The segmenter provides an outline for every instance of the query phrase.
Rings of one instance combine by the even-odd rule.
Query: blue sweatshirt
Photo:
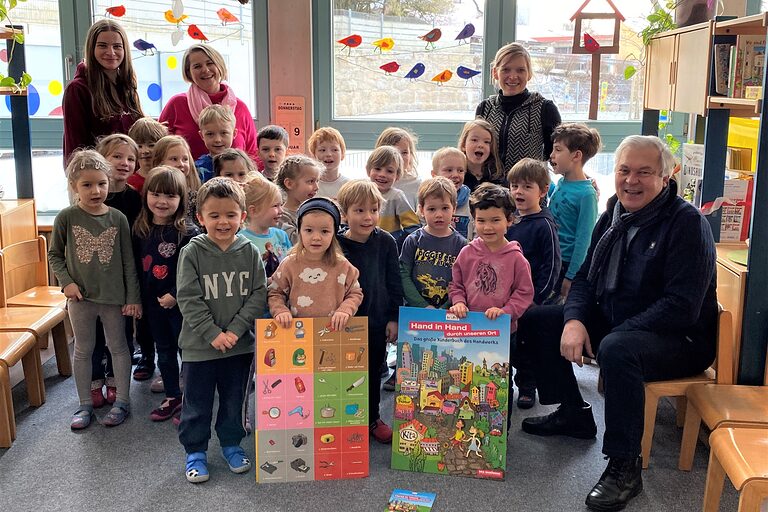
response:
[[[549,207],[552,215],[558,227],[558,233],[562,261],[569,265],[565,278],[572,280],[584,261],[590,242],[591,236],[597,217],[597,193],[589,180],[568,181],[562,178],[556,185],[551,195]]]
[[[507,231],[506,238],[510,241],[517,241],[522,247],[524,256],[530,263],[534,288],[534,304],[541,305],[551,294],[560,272],[561,264],[560,247],[556,225],[552,216],[548,209],[544,208],[538,213],[523,216]]]

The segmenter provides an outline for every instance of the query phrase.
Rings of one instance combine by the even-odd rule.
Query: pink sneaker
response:
[[[370,428],[370,433],[378,443],[387,444],[391,443],[393,433],[391,428],[385,423],[379,418]]]

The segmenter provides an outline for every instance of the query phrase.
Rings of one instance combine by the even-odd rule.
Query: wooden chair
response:
[[[2,249],[6,277],[5,282],[5,293],[7,306],[22,306],[55,307],[66,309],[66,298],[60,288],[56,286],[49,286],[49,278],[46,240],[42,235],[35,239],[12,244]]]
[[[648,469],[655,425],[658,403],[661,397],[677,397],[677,426],[683,426],[686,403],[685,395],[689,385],[715,382],[716,374],[715,368],[720,371],[720,361],[716,359],[715,364],[704,372],[698,375],[679,379],[650,382],[645,383],[645,397],[644,430],[641,444],[642,466]],[[733,345],[732,319],[730,312],[720,309],[718,319],[718,353],[721,346],[726,350]]]
[[[40,356],[36,337],[28,332],[18,332],[14,333],[0,332],[0,448],[9,448],[16,435],[16,428],[9,373],[9,367],[13,366],[20,360],[22,361],[29,402],[31,406],[39,406],[44,403],[45,397]]]
[[[740,491],[738,512],[759,512],[762,501],[768,499],[768,430],[759,428],[720,428],[713,431],[710,437],[710,456],[706,482],[703,508],[704,512],[718,512],[725,474],[736,489]]]

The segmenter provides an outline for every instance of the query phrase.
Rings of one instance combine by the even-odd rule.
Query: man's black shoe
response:
[[[591,405],[585,402],[585,406],[580,408],[568,407],[561,406],[554,412],[544,416],[525,418],[522,423],[522,430],[529,434],[543,436],[562,435],[582,439],[591,439],[595,438],[597,431],[595,422],[593,417]]]
[[[587,497],[585,503],[589,509],[597,511],[618,511],[624,509],[630,500],[641,492],[643,487],[641,474],[642,470],[641,457],[627,459],[617,458],[609,458],[608,465],[597,484],[593,488]]]

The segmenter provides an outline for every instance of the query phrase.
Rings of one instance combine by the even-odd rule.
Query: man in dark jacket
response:
[[[629,136],[616,149],[615,182],[616,192],[594,229],[587,258],[576,276],[564,306],[542,306],[521,322],[520,332],[526,332],[534,347],[534,363],[541,404],[560,404],[557,410],[549,415],[524,419],[522,429],[532,435],[564,435],[580,438],[593,438],[597,433],[590,405],[582,400],[571,363],[581,366],[582,355],[596,356],[605,380],[605,431],[602,452],[609,457],[608,467],[585,501],[591,510],[619,510],[642,489],[640,453],[644,414],[644,382],[678,378],[700,373],[713,362],[715,354],[717,313],[714,240],[708,223],[696,209],[677,196],[675,183],[669,179],[675,160],[658,137]]]

